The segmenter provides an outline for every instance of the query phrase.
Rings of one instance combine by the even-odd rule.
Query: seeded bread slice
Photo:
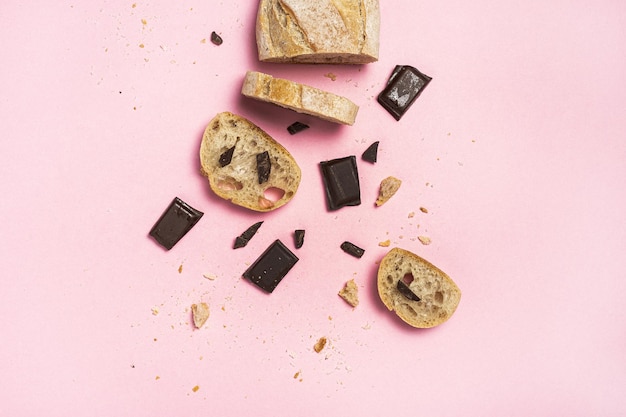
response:
[[[298,63],[356,64],[363,64],[377,61],[379,52],[380,13],[378,0],[260,0],[258,9],[256,27],[256,36],[259,60],[269,62]]]
[[[430,328],[438,325],[448,320],[454,313],[459,303],[461,296],[461,291],[448,275],[427,261],[415,254],[399,248],[393,248],[384,257],[380,263],[377,278],[379,295],[384,304],[390,311],[394,311],[403,321],[414,327],[421,328]],[[400,280],[408,287],[410,293],[406,295],[397,288]],[[414,300],[419,297],[419,301]]]
[[[294,158],[284,147],[256,125],[243,117],[229,112],[224,112],[215,116],[208,125],[204,133],[200,149],[201,168],[203,175],[208,178],[211,189],[220,197],[242,207],[261,212],[274,210],[289,202],[295,195],[301,179],[301,171]],[[261,181],[258,169],[259,164],[257,156],[267,151],[269,155],[269,174],[266,180]],[[228,158],[225,157],[232,148],[232,157],[228,163],[224,164]]]
[[[248,71],[245,76],[241,92],[244,96],[262,101],[271,103],[302,113],[318,117],[333,122],[348,125],[354,124],[359,107],[347,98],[309,86],[281,78],[275,78],[270,75],[253,71]]]

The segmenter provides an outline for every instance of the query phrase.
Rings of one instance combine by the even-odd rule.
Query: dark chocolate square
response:
[[[361,204],[360,193],[360,186],[356,161],[356,157],[354,155],[346,157],[320,162],[325,190],[327,199],[327,205],[329,210],[336,210],[345,206],[355,206]]]
[[[273,291],[299,259],[296,255],[291,252],[281,241],[277,239],[271,244],[247,270],[243,273],[243,277],[249,280],[263,290],[269,293]]]
[[[344,241],[340,246],[343,251],[357,258],[361,258],[364,254],[365,250],[348,241]]]
[[[397,121],[402,117],[432,79],[415,68],[411,66],[404,65],[402,66],[396,66],[384,90],[378,95],[378,101]]]
[[[161,245],[168,250],[169,250],[196,224],[203,215],[203,213],[193,208],[176,196],[174,199],[152,228],[149,234]]]
[[[309,128],[309,126],[308,125],[298,121],[296,121],[287,127],[287,129],[290,135],[293,135]]]

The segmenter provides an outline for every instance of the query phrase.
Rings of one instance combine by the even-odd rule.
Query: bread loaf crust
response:
[[[256,35],[259,60],[267,62],[315,63],[363,64],[378,61],[379,46],[380,14],[378,0],[261,0],[258,9],[256,27]]]
[[[275,78],[270,75],[254,71],[248,71],[244,79],[241,92],[244,96],[262,101],[269,102],[301,113],[315,116],[331,122],[349,125],[354,124],[359,107],[347,98],[309,86],[284,79]]]
[[[212,119],[205,130],[200,148],[201,171],[208,180],[211,188],[216,195],[237,205],[253,210],[263,212],[274,210],[284,205],[294,197],[301,179],[301,171],[295,160],[287,150],[260,128],[245,118],[229,112],[222,112]],[[257,168],[257,155],[268,151],[271,165],[267,181],[259,183]],[[220,155],[235,146],[231,162],[224,166],[220,165]],[[282,190],[282,196],[274,201],[265,193],[269,190]]]
[[[456,310],[461,298],[461,291],[450,277],[434,265],[415,254],[406,250],[398,248],[392,248],[383,258],[380,263],[377,277],[378,293],[383,303],[390,311],[394,311],[403,321],[414,327],[421,328],[430,328],[441,324],[448,320]],[[404,296],[397,288],[398,281],[404,279],[409,274],[413,280],[408,285],[412,292],[419,297],[421,301],[414,301]]]

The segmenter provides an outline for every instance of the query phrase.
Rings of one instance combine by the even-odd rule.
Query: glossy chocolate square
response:
[[[149,233],[160,245],[169,250],[196,224],[203,215],[203,213],[193,208],[176,196],[155,224]]]
[[[355,206],[361,204],[360,193],[360,186],[355,155],[342,158],[335,159],[328,161],[320,162],[327,201],[328,210],[336,210],[345,206]]]
[[[402,117],[432,79],[415,68],[411,66],[404,65],[402,66],[396,66],[384,90],[378,95],[378,101],[397,121]]]
[[[243,277],[250,281],[266,292],[271,293],[296,263],[300,259],[292,252],[278,239],[271,244],[247,270],[243,273]]]

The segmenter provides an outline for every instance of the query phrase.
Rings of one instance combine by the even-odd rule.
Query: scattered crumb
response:
[[[345,283],[344,287],[339,291],[338,295],[342,298],[349,304],[353,307],[355,307],[359,304],[358,293],[358,288],[353,278]]]
[[[420,209],[419,207],[420,211],[424,213],[428,213],[428,209],[424,207],[420,207]]]
[[[300,377],[301,372],[300,370],[296,372],[293,377],[294,379],[298,379],[299,375]]]
[[[330,72],[326,74],[323,75],[326,77],[332,80],[332,81],[336,81],[337,76],[334,73]]]
[[[315,343],[314,348],[314,349],[316,353],[320,353],[324,348],[327,342],[327,338],[326,337],[322,337]]]
[[[418,240],[423,244],[425,245],[429,245],[431,243],[431,239],[429,237],[425,236],[418,236]]]
[[[192,304],[191,307],[193,318],[194,326],[199,329],[205,324],[209,317],[209,306],[205,303],[201,303],[197,304]]]
[[[369,322],[367,323],[363,326],[362,325],[362,329],[366,330],[370,330],[371,328],[371,326]]]
[[[144,48],[145,46],[142,42],[140,45],[139,43],[139,48]]]
[[[192,390],[193,392],[197,392],[198,391],[200,387],[197,385],[193,387]]]
[[[206,38],[202,38],[200,42],[204,44],[206,44],[207,41]]]
[[[329,321],[333,320],[333,317],[329,315],[328,318]]]
[[[402,181],[392,176],[390,176],[384,179],[383,179],[380,185],[379,195],[375,203],[376,206],[381,206],[389,200],[399,189]]]
[[[136,8],[136,3],[133,3],[131,7],[134,8]]]
[[[143,25],[147,25],[147,20],[145,19],[141,19],[141,21]]]
[[[178,268],[178,272],[181,273],[182,273],[183,269],[183,265],[182,262]]]
[[[160,378],[161,377],[157,375],[155,378],[155,380],[159,380]]]
[[[157,315],[159,314],[159,309],[158,307],[154,307],[150,310],[152,311],[152,315],[156,316]]]
[[[203,276],[204,278],[212,281],[216,279],[216,276],[211,274],[203,274]]]
[[[391,243],[391,242],[388,238],[387,240],[379,242],[378,245],[382,247],[389,247]]]
[[[408,214],[408,218],[413,218],[415,216],[415,212],[411,212]]]

